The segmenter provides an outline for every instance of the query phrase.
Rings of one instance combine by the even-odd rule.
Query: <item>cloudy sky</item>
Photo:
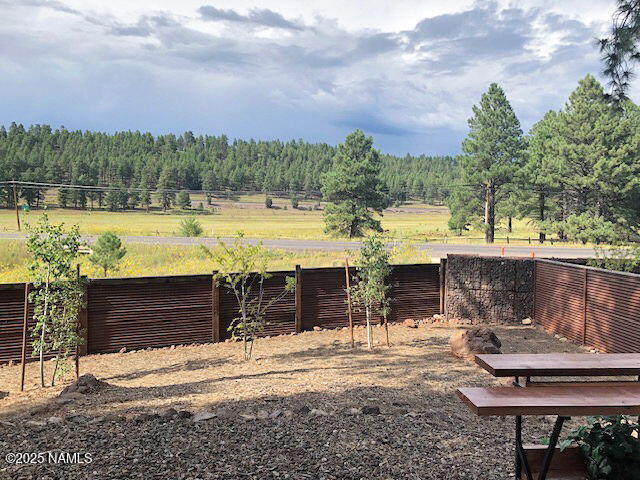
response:
[[[377,148],[390,153],[458,153],[472,107],[491,82],[501,83],[526,130],[547,110],[560,108],[579,79],[588,73],[599,74],[599,56],[593,40],[608,31],[614,0],[524,0],[520,1],[412,0],[170,0],[0,0],[0,122],[45,123],[69,128],[111,131],[127,129],[161,133],[186,131],[262,139],[280,138],[337,143],[356,127],[374,136]]]

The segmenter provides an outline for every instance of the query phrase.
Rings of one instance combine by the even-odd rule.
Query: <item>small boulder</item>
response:
[[[185,410],[178,411],[177,418],[183,419],[187,419],[192,417],[194,415],[190,412]]]
[[[304,405],[296,410],[295,413],[300,415],[304,415],[308,414],[311,410],[308,406]]]
[[[127,351],[126,347],[122,347],[119,351],[120,354],[125,353]]]
[[[55,416],[52,416],[48,418],[47,422],[51,424],[62,424],[63,422],[63,418]]]
[[[278,418],[284,415],[284,413],[282,410],[278,409],[277,409],[270,414],[269,417],[273,419]]]
[[[403,321],[403,326],[407,327],[408,328],[416,328],[418,327],[418,323],[414,319],[410,318],[408,318]]]
[[[532,323],[533,323],[531,318],[526,318],[522,320],[522,325],[532,325]]]
[[[313,329],[315,331],[321,331],[322,329],[322,328],[318,326],[314,326]]]
[[[450,343],[452,354],[457,357],[468,360],[473,361],[476,354],[498,354],[502,353],[500,349],[502,343],[494,332],[486,327],[475,327],[460,332],[451,336]]]

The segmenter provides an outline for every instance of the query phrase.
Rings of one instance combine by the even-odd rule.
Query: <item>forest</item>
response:
[[[121,191],[121,205],[111,204],[119,209],[134,208],[157,201],[162,206],[170,206],[176,195],[160,193],[179,190],[280,192],[318,196],[321,188],[321,174],[330,168],[337,148],[325,143],[309,143],[302,140],[282,141],[230,140],[227,136],[195,135],[188,131],[180,135],[169,134],[155,136],[149,133],[127,131],[113,133],[70,131],[62,127],[54,130],[48,125],[33,125],[27,128],[14,122],[8,127],[0,126],[0,181],[14,181],[116,187]],[[456,159],[452,157],[410,156],[399,157],[381,153],[382,165],[380,175],[392,200],[398,203],[409,197],[436,204],[445,203],[450,186],[456,174]],[[103,206],[106,195],[100,192],[60,189],[57,203],[62,207],[84,208],[92,204]],[[21,201],[32,207],[39,206],[45,193],[43,189],[19,188]],[[9,187],[4,189],[0,205],[13,207],[13,193]],[[156,190],[159,196],[149,195]]]

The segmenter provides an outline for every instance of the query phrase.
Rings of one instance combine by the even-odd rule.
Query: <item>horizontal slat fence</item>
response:
[[[206,343],[230,338],[229,325],[238,314],[237,299],[225,285],[215,286],[212,275],[184,275],[179,276],[103,279],[89,279],[87,289],[87,307],[86,311],[87,341],[82,351],[89,353],[115,353],[123,348],[130,350],[179,344]],[[296,277],[296,291],[288,293],[267,312],[268,323],[262,335],[277,335],[312,329],[316,326],[323,328],[336,328],[348,325],[345,268],[301,269],[294,271],[271,272],[272,276],[265,281],[265,302],[283,292],[287,276]],[[440,264],[394,265],[389,281],[392,299],[390,321],[401,321],[408,317],[418,319],[440,313]],[[24,293],[24,284],[0,284],[0,362],[20,359],[21,351]],[[364,312],[354,312],[353,318],[356,324],[364,324]],[[33,325],[30,312],[29,328]],[[350,272],[353,276],[356,270],[352,267]],[[28,357],[31,352],[29,339]]]
[[[534,319],[551,333],[558,334],[578,343],[609,353],[627,353],[640,352],[640,275],[606,270],[546,260],[536,260]]]
[[[202,275],[198,276],[155,277],[131,279],[109,279],[91,280],[88,289],[88,353],[102,353],[115,352],[124,347],[129,350],[150,347],[159,347],[174,344],[204,343],[212,341],[212,276]]]
[[[295,333],[295,292],[287,292],[280,300],[272,305],[266,312],[267,324],[261,335],[277,335]],[[237,300],[232,290],[221,286],[220,291],[220,339],[230,338],[232,332],[228,329],[234,318],[239,317],[239,309]],[[271,276],[264,281],[263,290],[263,304],[267,304],[270,300],[281,295],[285,287],[287,276],[293,277],[295,272],[271,272]],[[255,299],[258,289],[255,285],[253,289]]]

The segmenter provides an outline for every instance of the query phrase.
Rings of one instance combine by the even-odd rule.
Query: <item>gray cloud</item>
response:
[[[148,10],[133,21],[66,6],[62,1],[26,0],[20,2],[0,0],[7,15],[0,16],[0,103],[7,107],[0,110],[0,124],[16,121],[108,130],[127,128],[175,131],[227,132],[230,136],[261,138],[293,138],[337,142],[352,128],[361,128],[379,137],[378,147],[397,152],[456,153],[472,106],[493,80],[501,83],[526,129],[550,108],[560,108],[579,78],[599,68],[597,51],[593,46],[594,26],[572,17],[531,8],[502,8],[495,2],[477,2],[469,10],[421,19],[413,29],[400,31],[350,30],[336,20],[316,17],[302,21],[262,7],[242,12],[205,5],[190,14]],[[56,19],[33,27],[26,19],[36,17]],[[213,28],[202,21],[225,22],[229,28]],[[278,35],[264,36],[263,28],[282,28]]]
[[[242,15],[231,9],[219,9],[210,5],[203,5],[197,11],[204,20],[213,21],[225,21],[241,23],[253,24],[261,26],[294,30],[302,30],[303,26],[292,21],[288,20],[278,13],[268,9],[261,9],[257,8],[251,9],[247,15]]]

